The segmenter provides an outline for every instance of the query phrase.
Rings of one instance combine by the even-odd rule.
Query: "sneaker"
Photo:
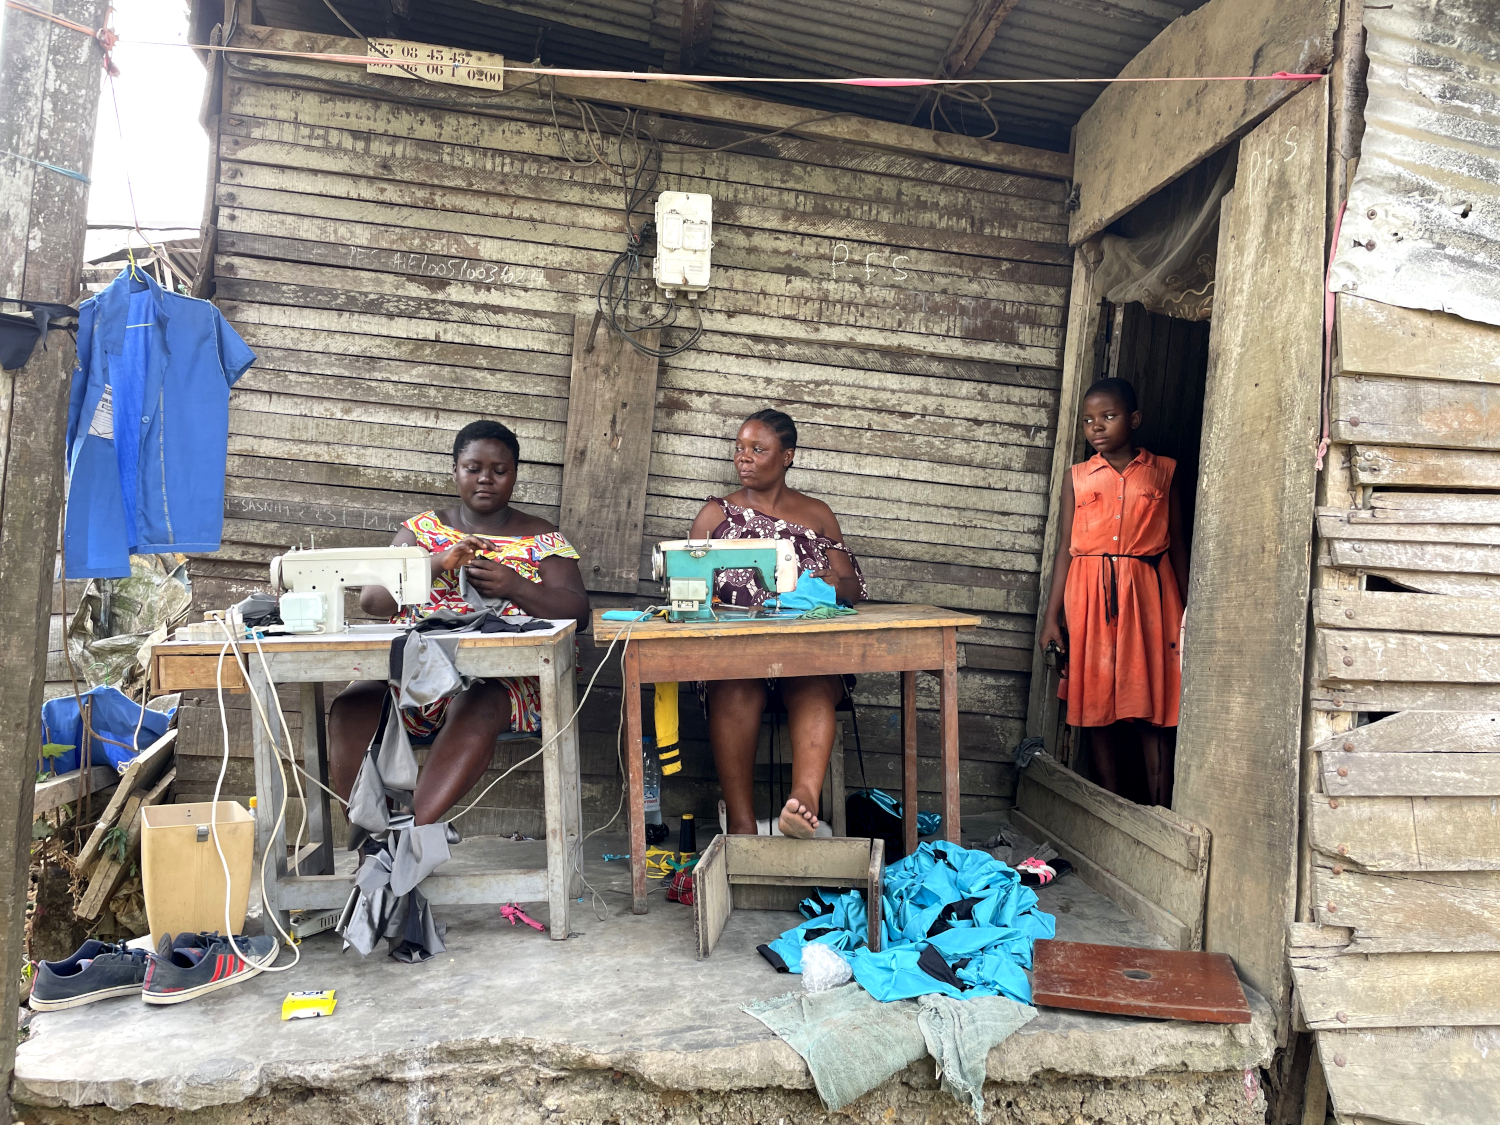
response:
[[[257,975],[278,954],[278,940],[273,936],[235,936],[234,943],[215,932],[164,937],[158,952],[150,957],[143,984],[142,997],[147,1004],[164,1005],[184,1002]]]
[[[63,960],[39,962],[29,1002],[32,1011],[51,1011],[74,1007],[113,997],[138,995],[147,974],[148,955],[145,951],[128,949],[123,943],[111,944],[89,938],[73,955]]]

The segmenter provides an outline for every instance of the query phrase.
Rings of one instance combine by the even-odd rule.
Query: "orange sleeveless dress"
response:
[[[1069,725],[1096,727],[1127,719],[1141,719],[1164,728],[1178,725],[1181,667],[1179,644],[1183,607],[1169,556],[1168,499],[1176,461],[1141,450],[1121,475],[1099,454],[1071,468],[1075,504],[1064,606],[1069,645],[1066,695]]]

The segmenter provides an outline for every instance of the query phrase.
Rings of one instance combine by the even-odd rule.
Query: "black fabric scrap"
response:
[[[789,973],[789,969],[784,960],[766,944],[757,946],[757,950],[779,973]]]
[[[972,987],[959,978],[935,947],[928,945],[919,953],[918,968],[931,977],[963,992]]]
[[[977,897],[970,897],[948,904],[932,924],[927,932],[926,936],[931,938],[953,927],[954,922],[972,920],[972,913],[974,906],[983,900]]]
[[[7,370],[18,370],[28,362],[38,341],[46,351],[45,340],[53,320],[78,316],[77,310],[64,304],[25,301],[13,298],[3,298],[0,302],[20,305],[31,310],[31,315],[0,314],[0,368]]]

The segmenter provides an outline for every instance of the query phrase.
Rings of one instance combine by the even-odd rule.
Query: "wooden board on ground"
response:
[[[154,805],[164,800],[168,789],[175,779],[175,769],[171,769],[149,790],[136,790],[125,806],[121,821],[128,824],[123,862],[113,853],[104,853],[94,867],[87,889],[76,910],[78,917],[91,920],[99,917],[123,879],[132,855],[138,852],[142,829],[140,812],[143,807]]]
[[[698,958],[705,958],[712,952],[733,909],[725,856],[726,835],[716,835],[693,869],[692,879],[693,885],[695,933]]]
[[[658,359],[639,350],[597,316],[576,318],[559,527],[582,556],[580,566],[585,588],[598,591],[633,592],[640,579],[639,562],[657,387]],[[639,333],[636,338],[641,348],[657,349],[662,338],[659,328]]]
[[[1353,940],[1349,953],[1432,952],[1500,952],[1500,872],[1365,872],[1321,854],[1313,859],[1313,905],[1318,920],[1329,926],[1353,927]]]
[[[1187,618],[1174,808],[1213,834],[1214,858],[1209,866],[1205,930],[1206,946],[1229,953],[1243,977],[1273,1005],[1283,1025],[1289,1012],[1283,928],[1295,915],[1306,611],[1315,489],[1313,462],[1306,452],[1317,445],[1322,332],[1326,112],[1321,86],[1299,92],[1240,143],[1237,187],[1223,202],[1202,441],[1203,454],[1193,544],[1192,608]],[[1273,5],[1266,15],[1307,34],[1334,11],[1333,5]],[[1251,480],[1238,470],[1247,451],[1279,470]],[[1182,21],[1213,20],[1215,12],[1252,11],[1212,2]],[[1283,268],[1266,269],[1265,246],[1284,249]],[[1245,613],[1245,589],[1254,587],[1263,596],[1256,613]],[[1227,28],[1215,27],[1211,40],[1228,43]]]
[[[1369,1030],[1320,1030],[1316,1036],[1317,1050],[1335,1112],[1341,1121],[1393,1122],[1402,1125],[1464,1125],[1500,1121],[1500,1029],[1426,1026]]]
[[[1297,951],[1290,960],[1304,1020],[1310,1029],[1452,1026],[1491,1026],[1500,1024],[1500,953],[1485,952],[1444,954],[1404,953],[1362,956],[1326,951]]]
[[[174,726],[134,758],[119,779],[116,792],[100,817],[92,833],[81,849],[76,863],[80,873],[86,873],[99,855],[104,836],[115,823],[128,799],[137,787],[148,787],[155,782],[171,757],[168,752],[176,740],[178,732]]]
[[[34,796],[33,817],[37,819],[69,803],[81,800],[84,789],[94,797],[102,800],[106,789],[116,783],[118,776],[113,770],[102,766],[91,766],[86,784],[81,781],[81,771],[76,769],[36,783]]]
[[[1395,306],[1341,292],[1337,298],[1337,324],[1340,369],[1346,374],[1379,374],[1414,379],[1432,379],[1500,383],[1500,327],[1470,321],[1451,314]]]
[[[1304,89],[1306,83],[1262,81],[1238,83],[1222,82],[1115,83],[1107,87],[1076,125],[1074,175],[1080,198],[1070,226],[1069,242],[1077,246],[1240,134],[1268,112]],[[1278,70],[1307,73],[1324,71],[1331,59],[1339,6],[1331,0],[1280,0],[1253,4],[1214,0],[1171,24],[1125,66],[1120,78],[1268,74]],[[1323,183],[1322,145],[1319,141],[1315,160],[1317,184]],[[1299,137],[1323,136],[1299,131]]]
[[[1249,1004],[1230,958],[1226,954],[1157,950],[1040,939],[1034,944],[1032,982],[1035,1005],[1134,1016],[1241,1025],[1252,1021]]]

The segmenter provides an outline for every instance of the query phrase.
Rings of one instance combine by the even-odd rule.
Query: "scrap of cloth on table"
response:
[[[882,1003],[855,983],[816,993],[795,993],[743,1005],[743,1010],[757,1018],[795,1050],[806,1061],[821,1099],[830,1111],[838,1111],[928,1053],[936,1060],[938,1075],[945,1090],[972,1109],[979,1121],[983,1122],[983,1085],[989,1051],[1037,1015],[1034,1008],[1002,996],[988,996],[960,1002],[943,995],[926,995],[917,1000]]]
[[[856,890],[837,895],[820,890],[798,906],[808,920],[759,949],[778,970],[800,973],[802,947],[813,940],[830,946],[848,958],[856,981],[878,1000],[891,1001],[938,993],[960,1000],[1000,994],[1029,1005],[1032,993],[1024,969],[1031,967],[1033,941],[1055,936],[1055,919],[1038,909],[1037,894],[1021,884],[1019,874],[987,853],[944,842],[925,842],[911,855],[887,867],[884,873],[882,951],[868,949],[865,892]]]

